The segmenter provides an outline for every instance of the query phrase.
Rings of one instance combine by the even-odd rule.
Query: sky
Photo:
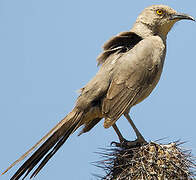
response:
[[[84,86],[95,74],[99,69],[96,64],[96,58],[101,51],[101,47],[106,40],[120,32],[129,30],[140,12],[147,6],[155,4],[166,4],[181,12],[189,14],[196,18],[196,0],[174,0],[170,1],[162,0],[141,0],[137,1],[125,0],[121,1],[107,0],[94,1],[90,0],[67,1],[59,0],[54,1],[48,0],[0,0],[0,137],[1,141],[0,166],[1,172],[33,145],[72,109],[78,95],[77,90]],[[196,98],[196,69],[195,49],[196,33],[196,23],[189,21],[182,21],[177,23],[168,36],[167,43],[167,55],[161,79],[154,91],[146,100],[132,108],[130,114],[136,125],[148,142],[166,137],[161,143],[167,143],[178,140],[187,141],[182,147],[186,149],[192,149],[192,153],[196,156],[196,120],[195,116]],[[100,155],[95,152],[100,152],[100,148],[109,148],[111,142],[118,140],[112,128],[103,129],[103,119],[92,131],[79,137],[77,135],[79,131],[75,132],[37,176],[35,180],[67,179],[72,180],[91,180],[96,179],[93,174],[105,175],[103,171],[92,165],[92,162],[100,160]],[[135,140],[135,134],[125,118],[119,118],[117,124],[125,137],[130,140]],[[8,180],[22,163],[15,165],[6,175],[0,177],[1,180]]]

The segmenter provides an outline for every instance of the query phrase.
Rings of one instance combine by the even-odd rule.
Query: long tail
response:
[[[82,125],[82,121],[84,114],[84,113],[76,109],[72,109],[74,110],[71,112],[53,128],[39,141],[30,149],[25,153],[18,159],[7,168],[2,174],[4,174],[17,163],[24,159],[27,156],[37,147],[42,143],[43,143],[32,155],[29,159],[27,159],[24,163],[17,171],[12,177],[10,180],[17,180],[24,174],[25,174],[24,178],[28,175],[35,166],[41,161],[41,162],[37,168],[32,174],[30,178],[36,176],[49,160],[58,150],[64,143],[67,139],[76,129]]]

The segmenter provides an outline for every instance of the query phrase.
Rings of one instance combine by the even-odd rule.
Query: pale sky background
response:
[[[139,0],[135,1],[129,0],[118,1],[112,0],[77,0],[68,1],[62,0],[0,0],[0,137],[1,141],[0,162],[0,168],[1,172],[42,137],[48,131],[71,110],[78,95],[76,91],[83,86],[94,76],[98,69],[96,65],[96,58],[101,51],[102,44],[112,36],[120,32],[130,30],[138,14],[147,6],[154,4],[166,4],[181,12],[188,13],[196,18],[196,0],[156,0]],[[160,82],[149,98],[132,109],[131,115],[135,123],[146,139],[152,141],[160,138],[167,137],[163,142],[168,142],[180,139],[188,142],[182,146],[191,150],[196,155],[196,85],[196,44],[196,23],[189,21],[180,21],[168,35],[168,50],[163,73]],[[34,180],[91,180],[96,179],[92,174],[105,174],[90,163],[101,159],[95,152],[102,148],[109,147],[111,141],[118,141],[112,128],[104,130],[102,121],[89,133],[77,137],[78,131],[73,135],[69,139],[38,175]],[[132,140],[136,138],[126,119],[122,118],[117,123],[126,138]],[[0,180],[6,180],[10,178],[22,163],[20,163],[3,176]]]

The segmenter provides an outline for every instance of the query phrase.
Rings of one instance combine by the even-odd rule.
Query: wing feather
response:
[[[97,58],[98,65],[100,65],[104,63],[111,54],[118,53],[123,53],[129,51],[131,49],[138,43],[142,40],[142,37],[139,36],[133,32],[129,31],[125,32],[122,32],[113,37],[106,42],[103,47],[104,52],[100,54]]]
[[[133,60],[131,64],[126,64],[127,59],[125,58],[130,57],[125,55],[125,56],[120,57],[123,58],[118,62],[121,63],[125,63],[126,65],[119,64],[119,72],[122,72],[116,74],[111,83],[106,96],[103,101],[102,107],[102,111],[105,117],[104,127],[107,128],[114,124],[125,111],[129,110],[132,106],[139,102],[141,98],[145,97],[145,96],[149,90],[150,85],[153,83],[157,75],[159,67],[158,68],[157,64],[153,64],[152,59],[152,55],[151,53],[147,53],[147,55],[142,59],[136,62]],[[134,56],[135,59],[139,56]]]

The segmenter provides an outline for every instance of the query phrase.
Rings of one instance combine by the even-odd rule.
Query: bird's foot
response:
[[[141,146],[145,144],[147,144],[147,142],[142,138],[143,139],[140,139],[140,138],[133,141],[129,141],[125,139],[122,139],[124,140],[118,143],[119,142],[112,142],[111,145],[113,145],[117,147],[124,148],[132,148]]]

